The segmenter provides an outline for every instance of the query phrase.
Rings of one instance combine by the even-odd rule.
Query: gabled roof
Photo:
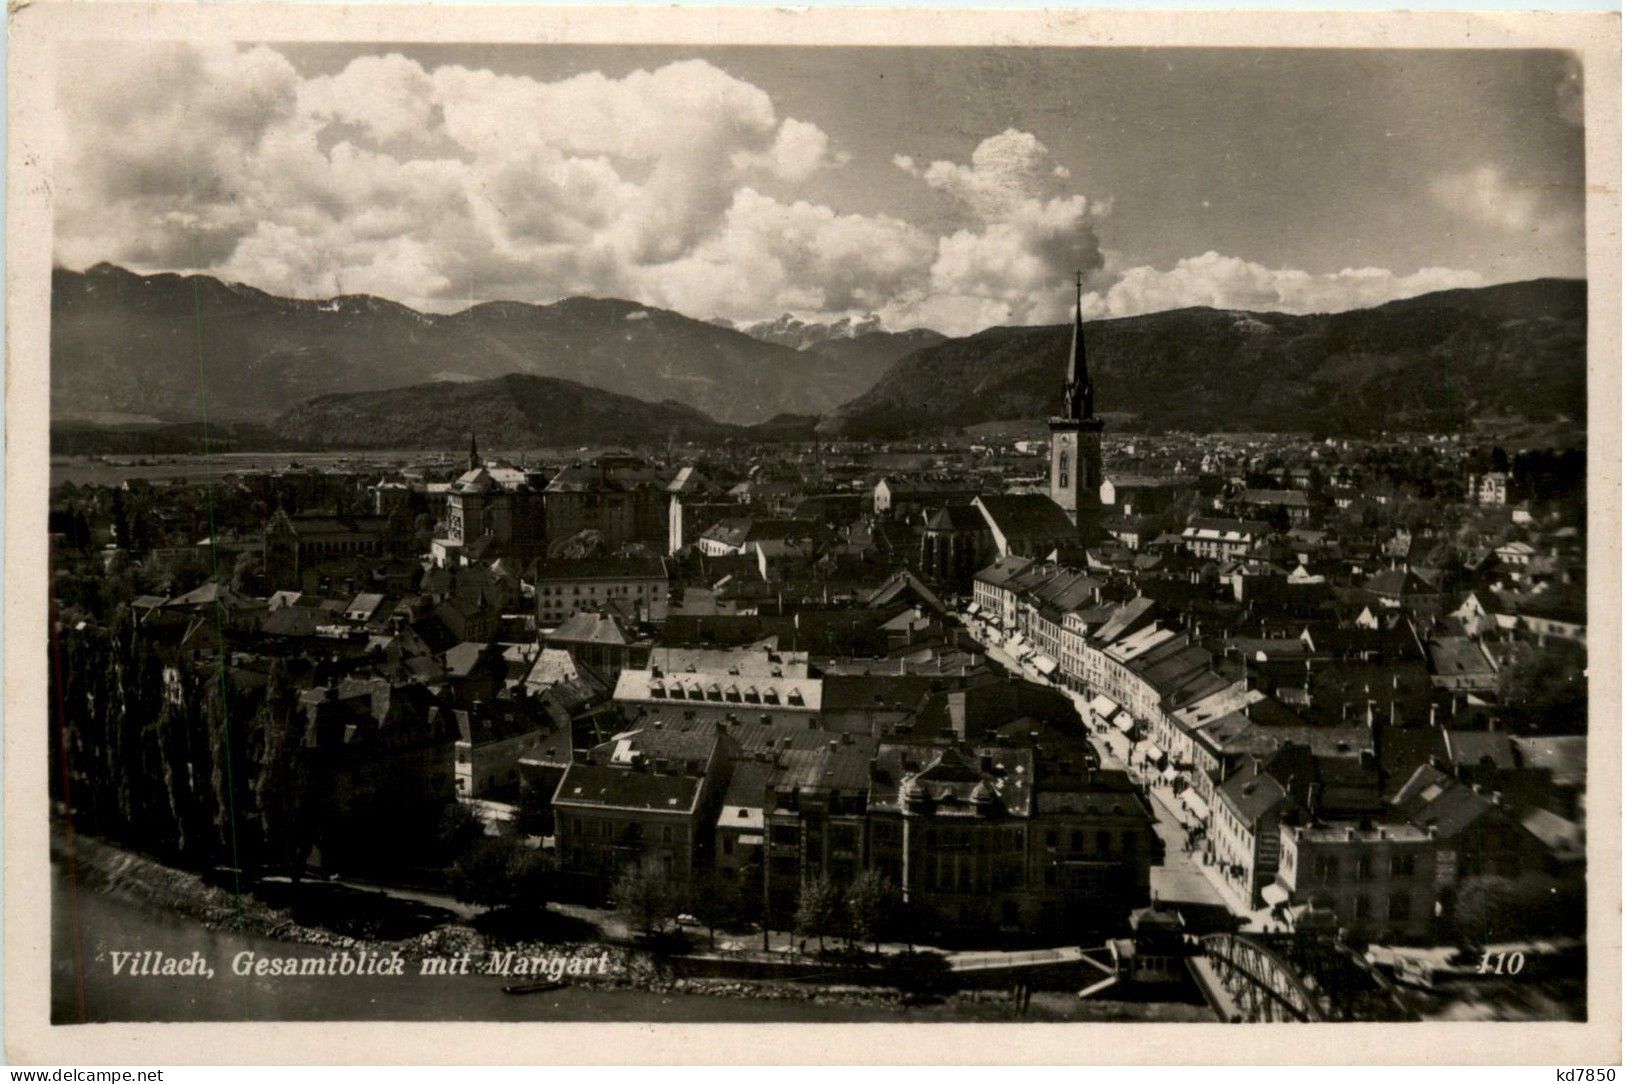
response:
[[[1010,494],[984,495],[975,500],[991,527],[1007,539],[1061,540],[1077,538],[1077,529],[1063,509],[1048,496],[1041,494]]]
[[[1202,537],[1215,537],[1226,540],[1243,541],[1249,538],[1256,538],[1268,533],[1269,525],[1261,522],[1213,517],[1201,517],[1192,520],[1184,529],[1182,533],[1185,538]]]
[[[937,509],[926,521],[924,529],[932,531],[981,531],[987,528],[986,522],[979,510],[972,505],[954,505],[950,504]]]
[[[1288,489],[1284,490],[1268,489],[1245,489],[1237,499],[1240,503],[1270,506],[1308,508],[1308,495],[1300,490]]]
[[[1446,747],[1453,762],[1464,767],[1478,767],[1487,760],[1497,769],[1508,770],[1517,767],[1517,762],[1511,737],[1504,733],[1447,729],[1445,733]]]
[[[542,582],[637,579],[662,580],[667,577],[666,561],[658,558],[616,557],[595,557],[578,559],[550,558],[537,563],[536,580]]]
[[[1014,555],[999,558],[990,565],[978,572],[975,577],[976,581],[997,587],[1005,587],[1011,579],[1034,563],[1033,559]]]
[[[581,611],[573,614],[546,636],[550,642],[588,643],[615,646],[624,646],[633,642],[633,638],[616,618],[605,613]]]
[[[1248,826],[1289,800],[1285,788],[1270,774],[1260,771],[1256,759],[1251,765],[1234,773],[1217,788],[1216,797],[1233,811],[1238,820]]]
[[[1423,578],[1414,569],[1385,569],[1368,578],[1363,585],[1365,590],[1383,597],[1400,598],[1418,595],[1432,595],[1438,593],[1438,589]]]
[[[901,599],[914,598],[939,614],[946,612],[946,608],[938,595],[911,572],[905,569],[895,573],[862,597],[861,604],[868,607],[882,607]]]
[[[1124,604],[1095,632],[1095,638],[1103,644],[1110,644],[1136,628],[1141,621],[1149,619],[1156,605],[1152,599],[1141,597]]]

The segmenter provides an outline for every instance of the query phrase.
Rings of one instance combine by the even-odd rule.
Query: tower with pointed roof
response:
[[[478,452],[476,435],[472,430],[470,436],[470,440],[468,464],[468,469],[472,471],[480,469],[483,465]]]
[[[1094,413],[1094,390],[1087,364],[1081,306],[1083,277],[1081,271],[1077,278],[1077,295],[1071,343],[1063,388],[1062,412],[1048,420],[1051,433],[1050,466],[1050,496],[1072,519],[1082,533],[1098,525],[1100,510],[1100,487],[1103,480],[1101,446],[1103,423]]]

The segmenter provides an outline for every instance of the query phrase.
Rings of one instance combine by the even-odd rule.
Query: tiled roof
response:
[[[1048,496],[1041,494],[1004,494],[1000,495],[982,495],[976,500],[993,527],[1009,539],[1028,539],[1051,540],[1077,538],[1077,529],[1061,507]]]
[[[689,813],[695,809],[704,781],[698,776],[658,773],[631,768],[576,762],[567,769],[554,796],[554,806],[583,806],[679,813]]]

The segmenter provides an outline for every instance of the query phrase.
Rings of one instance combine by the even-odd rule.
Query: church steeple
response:
[[[1077,294],[1071,345],[1064,391],[1065,396],[1064,417],[1074,420],[1093,419],[1094,391],[1087,366],[1081,307],[1083,274],[1080,270],[1077,274],[1076,285]]]
[[[480,458],[477,446],[477,442],[475,433],[471,431],[470,438],[468,470],[478,470],[483,465]]]
[[[1072,518],[1082,537],[1098,534],[1101,484],[1103,480],[1101,446],[1103,421],[1094,414],[1094,390],[1086,359],[1082,314],[1082,272],[1077,276],[1077,292],[1072,341],[1067,364],[1062,412],[1050,419],[1051,442],[1050,497]]]

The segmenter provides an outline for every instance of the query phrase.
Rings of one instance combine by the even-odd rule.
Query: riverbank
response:
[[[388,939],[356,937],[296,921],[290,908],[274,906],[248,892],[238,893],[209,884],[199,874],[177,869],[94,838],[57,832],[52,837],[52,859],[63,872],[68,892],[93,892],[194,922],[205,930],[260,938],[356,956],[398,957],[418,967],[425,961],[468,961],[466,974],[489,975],[514,984],[548,978],[555,969],[571,986],[632,989],[656,995],[695,995],[867,1007],[902,1010],[902,995],[891,987],[827,986],[781,981],[678,977],[666,963],[648,951],[604,940],[547,941],[503,938],[483,932],[460,920],[446,921],[411,937]],[[524,961],[541,962],[543,973],[526,972]],[[316,881],[307,890],[321,888]]]
[[[61,1023],[121,1020],[310,1019],[533,1020],[653,1020],[673,1022],[895,1022],[1212,1020],[1203,1006],[1149,1001],[1080,1000],[1066,991],[1036,991],[1019,1015],[1005,990],[961,991],[924,1004],[905,1004],[903,993],[891,987],[684,975],[667,960],[635,946],[577,938],[543,941],[501,938],[474,928],[468,918],[430,907],[432,928],[401,938],[357,937],[296,920],[286,907],[210,884],[203,878],[90,837],[53,833],[53,1017]],[[422,961],[469,959],[468,970],[446,974],[408,967],[404,979],[372,974],[337,978],[316,974],[255,975],[232,969],[245,952],[264,959],[330,959],[336,955]],[[112,952],[155,951],[179,960],[194,951],[212,961],[220,975],[212,982],[172,981],[156,987],[150,980],[119,978],[112,969]],[[493,970],[494,961],[506,957],[565,962],[561,988],[523,996],[505,994],[502,987],[549,978],[546,973]],[[359,897],[363,907],[401,902],[381,892]],[[328,883],[316,880],[301,891],[320,892]]]

